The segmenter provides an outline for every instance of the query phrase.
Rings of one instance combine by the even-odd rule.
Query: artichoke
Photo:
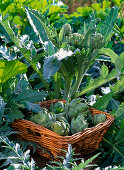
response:
[[[82,34],[76,33],[75,33],[71,34],[71,35],[66,37],[66,40],[69,45],[74,46],[77,48],[77,47],[81,47],[82,46],[83,40],[84,38]]]
[[[98,33],[96,34],[94,34],[92,38],[91,36],[91,47],[97,49],[99,49],[103,47],[104,45],[104,40],[102,34]]]
[[[30,117],[30,120],[33,121],[33,122],[43,126],[49,129],[50,129],[52,125],[56,120],[56,115],[52,112],[47,112],[49,111],[45,109],[43,110],[38,112],[38,114]]]
[[[69,135],[70,127],[69,129],[70,126],[67,122],[66,124],[63,120],[61,121],[55,121],[55,123],[51,126],[51,130],[56,133],[62,136],[66,136]]]
[[[60,116],[60,118],[59,116],[57,120],[60,121],[65,121],[63,122],[68,123],[68,121],[64,116]]]
[[[96,125],[100,123],[104,122],[108,119],[106,119],[106,115],[102,113],[100,114],[95,114],[93,118],[92,119],[94,125]]]
[[[75,108],[77,111],[82,113],[83,112],[87,111],[88,108],[86,103],[77,103],[75,107]]]
[[[76,119],[77,116],[81,114],[87,116],[90,112],[87,105],[86,104],[86,103],[79,102],[83,99],[79,98],[78,99],[74,99],[69,103],[68,108],[69,108],[67,113],[66,113],[68,118],[71,120],[74,116]]]
[[[70,108],[68,114],[68,118],[71,119],[74,117],[77,117],[78,113],[78,111],[76,109]]]
[[[69,36],[72,32],[71,25],[67,23],[68,24],[64,24],[62,28],[65,36]]]
[[[74,134],[82,131],[89,126],[88,125],[88,124],[83,115],[79,115],[79,116],[76,117],[78,118],[73,118],[71,121],[71,130],[72,134]]]

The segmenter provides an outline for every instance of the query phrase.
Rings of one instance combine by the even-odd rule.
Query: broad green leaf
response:
[[[111,62],[114,63],[115,63],[115,62],[118,57],[118,55],[112,50],[108,48],[103,48],[99,50],[99,54],[101,55],[105,55],[110,57],[111,58]]]
[[[67,57],[72,55],[73,54],[72,51],[67,51],[62,48],[60,50],[55,53],[55,54],[51,56],[46,58],[44,62],[43,69],[43,75],[44,79],[48,79],[54,75],[59,69],[62,63],[61,61],[64,59],[68,58]]]
[[[120,77],[120,80],[117,80],[117,83],[113,86],[111,86],[112,91],[114,91],[114,93],[118,93],[119,91],[123,91],[124,89],[124,76]]]
[[[48,79],[54,75],[59,69],[61,65],[61,62],[59,60],[58,61],[54,55],[53,56],[47,57],[44,62],[43,69],[43,75],[44,79]]]
[[[32,58],[32,62],[37,64],[38,61],[39,63],[39,60],[43,58],[46,54],[47,52],[45,50],[45,52],[37,54],[35,54]]]
[[[103,3],[103,7],[101,8],[105,9],[109,7],[110,7],[111,2],[110,2],[106,0],[104,0]]]
[[[47,52],[48,50],[48,56],[51,56],[55,54],[55,50],[52,42],[50,41],[48,41],[48,47]]]
[[[49,40],[49,39],[46,32],[44,25],[44,24],[31,10],[27,9],[25,9],[26,11],[27,16],[31,25],[33,28],[35,33],[38,35],[41,42],[42,43]]]
[[[100,11],[101,9],[101,3],[95,3],[91,4],[92,7],[93,8],[97,11]]]
[[[77,10],[77,12],[82,14],[82,16],[89,16],[94,10],[90,7],[78,7]]]
[[[88,83],[90,84],[86,85],[88,86],[83,89],[82,90],[81,92],[77,93],[76,93],[75,97],[78,97],[84,94],[88,93],[93,90],[94,90],[99,87],[108,82],[116,78],[117,76],[117,70],[115,69],[113,69],[104,79],[101,75],[98,79],[94,79],[93,81],[93,78],[91,82]]]
[[[94,166],[98,166],[93,164],[91,165],[88,164],[92,163],[93,160],[97,158],[100,154],[99,152],[98,154],[97,154],[86,160],[86,161],[79,164],[78,167],[72,168],[72,170],[80,170],[87,167]]]
[[[25,73],[27,70],[27,66],[23,63],[19,62],[21,61],[16,60],[8,61],[4,60],[0,60],[0,85],[4,83],[8,80],[14,76],[15,76],[19,74]]]
[[[47,95],[47,93],[43,92],[36,91],[26,90],[24,91],[18,95],[15,99],[15,101],[17,101],[21,103],[25,102],[26,101],[34,103],[40,101],[42,101]]]
[[[120,0],[113,0],[116,5],[119,6],[120,6],[120,5],[122,1]]]
[[[124,35],[124,24],[121,29],[121,31]]]
[[[110,12],[108,16],[107,15],[104,22],[102,22],[104,23],[98,26],[98,30],[97,31],[103,35],[105,42],[107,42],[110,38],[111,33],[112,35],[112,31],[116,22],[116,21],[118,14],[118,9],[116,6],[112,7]]]
[[[105,78],[108,74],[109,70],[107,66],[104,64],[103,64],[101,68],[101,76]]]
[[[93,104],[93,108],[97,109],[98,110],[104,111],[107,107],[109,103],[109,102],[112,98],[113,94],[113,92],[111,92],[98,99],[94,105]]]
[[[84,36],[83,44],[84,46],[88,46],[89,48],[90,43],[89,39],[90,41],[90,37],[94,32],[95,34],[95,27],[91,28],[89,28]]]
[[[23,24],[21,20],[21,17],[19,16],[15,16],[13,19],[13,23],[17,24],[18,25],[22,25]]]
[[[1,24],[4,28],[11,38],[13,41],[14,35],[14,33],[10,26],[9,22],[9,18],[7,14],[3,19],[2,17],[2,20],[0,22]]]

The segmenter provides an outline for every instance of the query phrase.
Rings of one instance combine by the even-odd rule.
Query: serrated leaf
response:
[[[17,101],[21,103],[25,102],[26,101],[36,103],[34,102],[42,101],[47,95],[47,93],[43,92],[35,91],[27,90],[25,91],[24,91],[18,95],[15,99]]]
[[[43,22],[39,19],[41,18],[39,18],[33,13],[34,12],[28,9],[25,9],[26,11],[27,16],[32,27],[33,27],[34,33],[35,31],[37,35],[38,35],[41,42],[42,43],[49,40],[48,36],[47,35],[46,30],[45,30]]]
[[[25,101],[24,104],[26,108],[30,111],[36,112],[36,113],[41,110],[41,109],[40,105],[28,102],[29,101]]]
[[[113,94],[113,92],[111,92],[98,99],[94,105],[92,106],[96,109],[102,111],[104,111],[107,107],[109,103],[109,102],[112,98]]]
[[[16,54],[11,54],[9,49],[5,46],[0,46],[0,53],[2,54],[2,58],[1,59],[5,58],[3,59],[11,60],[16,59],[17,55],[16,57]]]
[[[105,78],[108,74],[109,70],[107,66],[104,64],[103,64],[101,68],[101,76]]]
[[[107,41],[109,40],[110,36],[112,33],[112,31],[116,22],[116,21],[118,14],[118,9],[116,6],[112,7],[110,12],[108,16],[107,15],[104,22],[102,22],[104,23],[98,26],[98,30],[97,31],[103,35],[104,39],[104,41],[108,42]]]
[[[14,105],[11,105],[11,109],[6,111],[7,117],[8,118],[9,118],[11,122],[15,120],[16,119],[20,119],[24,117],[23,113],[19,110],[17,109],[19,109],[18,106]]]
[[[14,76],[18,75],[19,74],[25,73],[27,70],[27,66],[19,61],[18,60],[8,61],[4,60],[0,60],[0,85],[3,84],[8,80]]]

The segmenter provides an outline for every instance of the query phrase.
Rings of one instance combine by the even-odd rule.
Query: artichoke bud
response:
[[[96,35],[95,33],[93,37],[91,37],[91,46],[96,49],[99,49],[103,47],[104,45],[104,40],[102,34],[98,33]]]
[[[69,124],[68,124],[63,121],[55,121],[55,123],[51,126],[51,130],[56,133],[62,136],[67,136],[68,135],[70,130],[69,129]]]
[[[76,117],[78,118],[73,118],[71,122],[71,130],[72,134],[74,134],[82,131],[89,126],[88,125],[88,124],[84,117],[85,116],[80,115],[78,116]]]
[[[71,119],[74,117],[77,117],[78,113],[78,111],[76,109],[70,108],[69,112],[67,114],[70,120]]]
[[[71,46],[75,46],[78,47],[76,46],[80,47],[82,44],[84,38],[82,34],[76,33],[71,34],[70,36],[66,37],[66,39],[67,43],[71,45]]]
[[[92,118],[94,126],[95,125],[96,125],[100,123],[104,122],[108,119],[106,119],[106,115],[102,113],[100,114],[95,114],[93,118]]]
[[[63,122],[68,123],[67,119],[63,116],[61,116],[56,120],[61,121],[65,121]]]
[[[87,103],[77,103],[75,107],[76,110],[78,110],[78,112],[83,112],[87,110],[88,108],[86,104]]]
[[[43,126],[50,129],[50,128],[52,125],[56,120],[56,116],[53,112],[49,112],[45,109],[42,111],[38,112],[38,114],[31,117],[30,120],[33,121],[33,122]]]
[[[91,116],[91,113],[89,109],[86,109],[88,110],[78,113],[78,115],[83,115],[85,117],[89,116],[90,114]]]
[[[77,104],[78,103],[83,99],[80,98],[75,98],[77,99],[73,99],[69,104],[69,108],[75,108],[75,107]]]
[[[63,30],[63,32],[65,36],[69,36],[72,32],[71,25],[69,24],[64,24],[62,28]]]

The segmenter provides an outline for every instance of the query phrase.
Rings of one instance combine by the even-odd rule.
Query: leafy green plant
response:
[[[7,78],[2,87],[2,91],[1,94],[7,104],[3,104],[2,108],[6,114],[6,119],[5,119],[2,111],[0,120],[9,120],[13,121],[15,118],[14,113],[19,113],[16,118],[19,118],[23,116],[19,109],[26,109],[38,112],[39,106],[33,103],[43,99],[46,95],[42,99],[42,90],[45,90],[49,94],[48,98],[65,98],[67,101],[76,97],[93,94],[95,90],[110,82],[111,86],[109,84],[110,93],[106,94],[102,94],[93,106],[94,107],[100,110],[110,109],[115,112],[117,109],[120,103],[113,98],[121,92],[122,92],[124,88],[123,84],[124,84],[123,74],[124,72],[123,68],[124,52],[117,54],[109,48],[107,48],[108,42],[113,34],[113,29],[115,25],[117,17],[117,7],[115,7],[107,11],[106,16],[103,20],[97,19],[93,13],[89,18],[88,23],[84,23],[82,27],[76,31],[68,24],[63,25],[62,29],[59,31],[54,28],[46,18],[37,11],[26,8],[26,14],[31,26],[35,34],[36,40],[40,45],[41,49],[37,49],[34,38],[32,43],[30,35],[19,35],[19,34],[9,21],[9,17],[7,16],[1,19],[1,27],[6,32],[5,36],[11,40],[22,55],[19,60],[24,62],[26,58],[25,63],[33,68],[32,72],[37,74],[31,75],[30,79],[34,76],[38,75],[42,83],[39,88],[41,91],[35,91],[29,86],[23,85],[21,88],[19,88],[22,81],[12,91],[7,87],[12,80]],[[123,167],[123,145],[120,140],[121,132],[123,135],[123,122],[121,127],[120,122],[124,121],[119,117],[109,134],[113,134],[112,138],[112,142],[109,135],[104,138],[105,142],[104,147],[105,151],[101,161],[105,160],[110,153],[110,160],[103,166],[118,165],[117,160]],[[104,64],[101,64],[99,77],[94,78],[87,74],[88,69],[93,68],[92,66],[95,62],[95,60],[100,61],[101,57],[105,58],[107,55],[107,61],[112,62],[112,70],[107,66],[107,62],[103,59]],[[6,48],[0,48],[1,53],[4,54],[4,58],[8,59],[13,58],[6,50]],[[55,15],[52,15],[51,22]],[[5,63],[9,63],[6,61],[1,59]],[[68,160],[64,162],[68,164]],[[114,106],[110,103],[115,103]],[[110,151],[107,147],[110,146]],[[1,126],[3,129],[3,122]],[[83,168],[84,164],[80,166]],[[13,62],[18,60],[12,60]],[[10,108],[7,111],[6,108]]]
[[[3,168],[9,165],[8,170],[11,169],[24,169],[31,170],[35,169],[35,163],[33,159],[32,158],[30,162],[30,154],[29,156],[30,150],[27,150],[27,151],[23,153],[22,149],[21,149],[19,144],[17,143],[15,144],[12,142],[7,138],[1,136],[0,139],[0,143],[4,143],[3,147],[6,148],[4,152],[5,153],[0,152],[0,160],[4,160],[4,162],[0,167]]]
[[[105,21],[98,24],[94,16],[92,16],[89,24],[84,24],[84,26],[79,33],[71,33],[66,32],[66,28],[68,25],[63,26],[58,36],[55,30],[50,30],[48,26],[43,23],[44,19],[42,15],[40,15],[37,11],[26,9],[26,13],[30,23],[32,27],[38,36],[40,41],[43,45],[44,49],[48,52],[44,62],[43,69],[43,75],[42,73],[42,69],[37,68],[36,62],[30,59],[30,56],[34,57],[34,53],[37,57],[38,56],[35,51],[27,48],[18,38],[14,36],[12,29],[8,26],[9,19],[5,18],[0,22],[4,28],[10,36],[23,55],[27,60],[33,68],[34,70],[39,76],[46,89],[49,93],[52,92],[46,79],[50,79],[53,75],[57,86],[54,87],[55,96],[59,97],[61,88],[60,86],[61,78],[64,78],[65,83],[64,92],[64,98],[67,98],[69,96],[73,98],[78,97],[89,92],[110,81],[114,79],[122,73],[122,67],[123,53],[119,56],[112,51],[108,48],[103,48],[109,40],[112,34],[112,29],[115,25],[117,14],[117,7],[111,9],[110,14],[106,17]],[[78,91],[81,83],[87,70],[91,67],[95,60],[100,54],[110,56],[112,63],[114,63],[116,68],[109,73],[107,66],[103,65],[101,75],[97,81],[90,78],[89,85],[79,92]],[[79,36],[82,36],[82,40],[79,44]],[[71,67],[67,67],[68,64]],[[23,47],[20,46],[21,43]]]
[[[26,65],[22,63],[17,60],[9,61],[4,60],[0,60],[0,87],[8,80],[14,76],[18,75],[19,74],[25,73],[27,71],[27,67]]]
[[[123,134],[124,122],[124,103],[122,103],[118,108],[116,111],[112,111],[111,113],[115,118],[114,124],[111,127],[106,134],[103,139],[102,145],[103,151],[103,153],[101,157],[100,167],[103,168],[110,165],[115,166],[113,165],[120,166],[118,165],[124,166],[124,142],[123,138],[124,132]]]
[[[51,21],[52,20],[59,19],[59,14],[63,12],[66,12],[67,8],[67,6],[61,3],[61,4],[57,1],[53,3],[53,0],[48,1],[46,0],[41,1],[39,0],[30,0],[28,1],[24,0],[20,2],[19,0],[10,0],[12,1],[6,0],[1,0],[0,7],[0,13],[2,13],[4,17],[8,12],[9,14],[9,18],[13,24],[15,24],[18,29],[18,33],[20,34],[28,25],[28,21],[26,19],[25,11],[24,6],[27,6],[31,8],[39,11],[49,17]]]
[[[79,158],[72,158],[75,156],[74,149],[72,149],[71,144],[68,144],[68,151],[66,151],[66,155],[65,159],[64,157],[59,157],[64,161],[62,162],[57,162],[53,161],[52,163],[57,165],[55,166],[48,165],[48,167],[45,167],[44,170],[47,169],[51,169],[55,170],[59,169],[66,170],[70,169],[73,170],[78,170],[82,169],[82,170],[87,167],[92,167],[90,166],[94,167],[92,166],[98,166],[93,164],[91,166],[90,163],[101,154],[99,153],[93,156],[89,159],[85,161],[83,160],[85,159]],[[76,162],[78,160],[81,160],[81,162],[78,166]]]
[[[23,79],[21,80],[18,81],[18,82],[15,86],[14,90],[10,88],[9,90],[8,86],[1,94],[5,101],[7,102],[4,109],[4,114],[9,120],[9,122],[13,122],[16,119],[22,118],[24,117],[23,110],[26,109],[29,111],[37,112],[41,110],[41,107],[37,104],[36,103],[43,100],[47,95],[47,93],[38,91],[36,90],[32,90],[27,81]],[[5,92],[6,94],[6,95],[4,94]]]
[[[52,40],[45,30],[47,30],[48,29],[44,29],[45,40],[43,40],[43,36],[39,30],[39,29],[35,23],[35,27],[31,24],[33,28],[35,32],[39,33],[39,37],[41,41],[42,42],[48,41],[48,43],[49,48],[51,49],[51,53],[49,54],[49,50],[48,52],[48,56],[52,54],[52,56],[46,58],[44,62],[43,71],[43,75],[45,79],[48,79],[55,74],[59,70],[60,74],[64,77],[65,81],[65,85],[64,96],[65,98],[69,95],[73,97],[77,97],[82,95],[82,94],[86,93],[84,90],[78,94],[77,91],[84,76],[84,75],[95,59],[98,55],[102,54],[110,56],[113,63],[116,63],[115,60],[120,60],[119,58],[112,50],[108,49],[102,48],[108,41],[111,35],[112,27],[114,27],[116,19],[117,13],[117,9],[113,8],[110,13],[110,15],[106,17],[105,22],[103,23],[98,24],[96,28],[94,27],[96,22],[95,18],[91,20],[90,24],[85,25],[82,29],[81,31],[83,38],[82,44],[80,45],[78,41],[80,40],[76,39],[72,36],[73,34],[70,33],[70,37],[64,34],[66,34],[66,30],[64,30],[64,25],[58,36],[59,37],[55,40],[59,43],[54,43],[53,38]],[[98,87],[107,82],[115,78],[117,74],[116,69],[114,70],[108,75],[106,66],[103,66],[103,67],[102,71],[104,75],[101,75],[100,80],[99,78],[100,83],[97,83],[97,87]],[[27,10],[27,15],[31,23],[36,19],[39,24],[40,22],[43,27],[43,24],[41,20],[39,21],[38,15],[32,11],[31,10]],[[101,46],[99,47],[97,43],[97,42],[101,41]],[[75,77],[76,82],[72,81],[72,77]],[[97,44],[96,45],[92,45],[92,41]],[[103,83],[101,77],[103,77],[104,81],[107,81]],[[48,38],[49,37],[52,42],[52,44],[50,41],[49,43]],[[71,65],[68,69],[67,65],[69,64]],[[56,48],[59,50],[55,53]],[[74,36],[76,36],[80,35],[79,33]],[[54,48],[53,44],[57,47],[55,48]],[[81,50],[76,50],[78,48]],[[112,76],[113,73],[115,77]],[[90,91],[89,88],[87,92]],[[108,20],[109,22],[109,27],[108,24]],[[97,36],[98,34],[98,38],[97,40]],[[65,49],[65,45],[66,43],[66,47]],[[94,36],[93,38],[91,37]],[[96,84],[95,87],[96,89]]]

